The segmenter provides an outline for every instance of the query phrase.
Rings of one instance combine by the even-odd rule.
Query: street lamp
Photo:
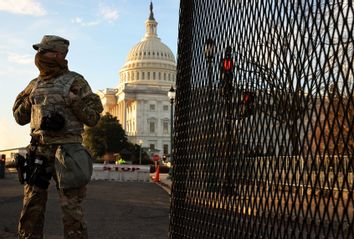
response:
[[[213,39],[209,38],[205,41],[203,48],[203,53],[207,60],[208,74],[208,102],[209,110],[208,114],[209,122],[209,130],[210,130],[209,134],[209,138],[212,137],[211,134],[213,124],[211,120],[212,108],[212,85],[213,65],[214,56],[216,52],[216,50],[215,43]]]
[[[207,151],[208,155],[207,156],[209,160],[207,161],[206,168],[209,174],[208,179],[208,185],[214,180],[211,175],[210,171],[212,170],[212,158],[213,151],[212,142],[214,127],[213,118],[212,120],[213,109],[213,105],[212,101],[213,97],[212,84],[213,70],[213,66],[214,56],[216,52],[216,49],[214,40],[210,38],[208,38],[205,42],[203,46],[203,52],[205,57],[207,61],[208,77],[207,89],[208,99],[207,109],[208,109],[207,115],[208,121],[208,127],[205,129],[208,130],[207,135],[208,142],[207,148],[208,146]]]
[[[141,166],[142,152],[142,148],[143,140],[139,140],[139,142],[138,142],[140,146],[139,159],[139,163]]]
[[[216,52],[216,49],[214,40],[210,38],[208,38],[205,42],[204,44],[203,51],[204,54],[207,59],[212,61],[214,56]]]
[[[171,147],[170,154],[170,159],[171,167],[172,169],[173,161],[173,107],[175,99],[176,94],[175,90],[172,85],[168,93],[168,96],[170,100],[171,108],[171,121],[170,125],[171,129],[170,136],[170,143]],[[171,169],[169,173],[171,174]]]

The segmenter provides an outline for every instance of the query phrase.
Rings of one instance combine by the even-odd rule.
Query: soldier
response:
[[[86,195],[86,185],[89,181],[92,173],[92,161],[90,155],[82,145],[83,124],[93,127],[98,121],[103,108],[99,97],[91,91],[90,86],[80,74],[68,70],[66,56],[68,51],[69,41],[58,36],[50,35],[45,35],[40,43],[32,45],[37,52],[35,56],[35,63],[39,70],[39,76],[33,80],[29,84],[17,97],[13,107],[13,114],[18,124],[23,125],[30,123],[32,141],[26,159],[32,166],[26,168],[23,205],[18,227],[19,238],[43,238],[43,231],[45,208],[47,197],[47,188],[52,177],[55,181],[60,198],[60,202],[63,216],[64,232],[65,238],[88,238],[86,225],[84,221],[81,204]]]

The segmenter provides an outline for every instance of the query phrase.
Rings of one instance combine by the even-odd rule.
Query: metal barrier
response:
[[[352,0],[326,1],[253,0],[247,1],[227,0],[181,0],[180,11],[174,146],[174,166],[171,199],[170,238],[354,238],[354,156],[354,73],[354,8]]]
[[[150,178],[150,167],[147,165],[135,165],[125,164],[121,165],[111,164],[93,164],[93,171],[91,179],[94,180],[108,180],[125,182],[129,181],[133,182],[149,182]]]

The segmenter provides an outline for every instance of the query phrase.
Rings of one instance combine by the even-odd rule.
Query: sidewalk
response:
[[[172,182],[170,177],[169,174],[165,173],[167,174],[161,174],[159,175],[160,181],[156,184],[159,184],[170,196],[171,194]],[[151,173],[150,176],[152,182],[154,181],[155,173]]]

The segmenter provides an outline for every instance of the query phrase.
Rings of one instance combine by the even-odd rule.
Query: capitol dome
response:
[[[120,78],[120,87],[125,83],[136,84],[165,85],[174,85],[176,74],[176,62],[175,57],[170,48],[163,43],[157,34],[157,22],[154,17],[152,4],[150,4],[150,13],[148,18],[145,23],[146,27],[146,31],[144,36],[141,41],[134,46],[130,51],[126,59],[125,63],[121,69],[119,74]]]
[[[156,59],[157,60],[168,61],[174,63],[175,63],[175,58],[172,52],[169,47],[162,43],[160,39],[156,37],[148,38],[144,37],[142,41],[135,45],[130,51],[127,58],[127,61],[146,60],[152,60]]]
[[[157,34],[157,23],[154,17],[152,3],[150,3],[150,10],[148,19],[145,21],[146,31],[142,39],[130,51],[124,64],[119,73],[119,85],[115,88],[107,88],[99,93],[104,110],[104,113],[109,113],[117,118],[125,131],[129,141],[139,145],[153,153],[157,153],[161,156],[171,154],[172,144],[170,137],[171,135],[171,114],[173,105],[168,97],[168,92],[172,86],[175,86],[176,78],[176,62],[173,54],[169,47],[162,43]]]

